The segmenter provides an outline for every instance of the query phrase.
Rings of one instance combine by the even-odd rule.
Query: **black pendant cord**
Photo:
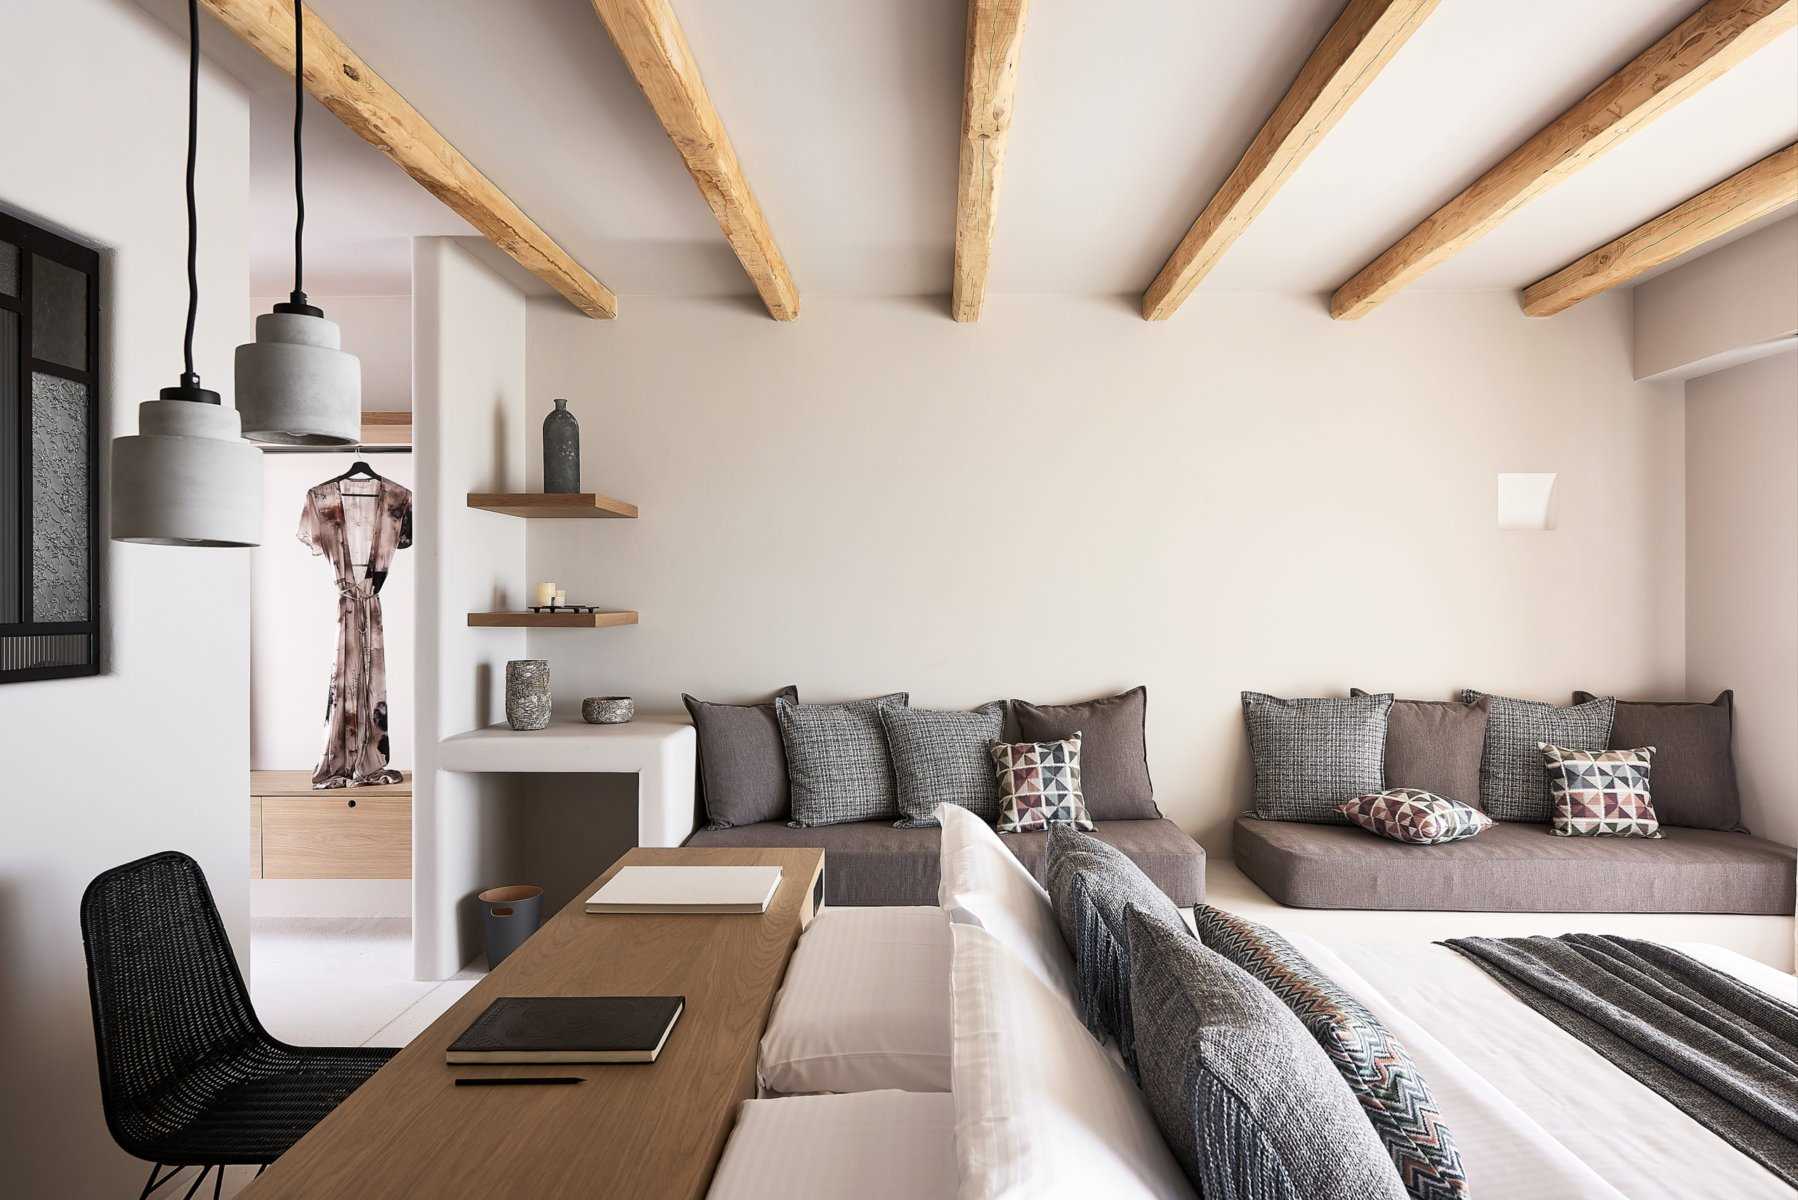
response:
[[[323,310],[310,304],[303,289],[303,233],[305,218],[303,179],[304,45],[303,0],[294,0],[294,41],[295,45],[293,146],[294,168],[294,188],[296,216],[294,234],[294,284],[288,301],[276,304],[272,311],[284,314],[323,317]]]
[[[296,215],[294,238],[294,283],[290,300],[297,305],[305,305],[306,299],[302,282],[303,246],[303,231],[305,220],[305,209],[303,189],[303,144],[302,135],[304,104],[303,79],[304,66],[302,0],[294,0],[295,72],[294,124],[293,130],[294,176]]]
[[[183,386],[199,387],[199,379],[194,369],[193,342],[198,310],[196,175],[200,46],[198,7],[197,0],[189,0],[190,36],[189,105],[188,139],[186,167],[186,197],[188,230],[187,269],[189,295],[184,341],[184,365]]]
[[[194,341],[199,301],[199,286],[197,268],[197,243],[198,227],[196,189],[200,48],[198,0],[188,0],[190,35],[190,58],[188,80],[188,136],[185,181],[188,242],[186,259],[188,298],[183,345],[183,369],[178,386],[163,388],[159,394],[161,399],[220,404],[218,392],[202,388],[200,377],[195,370]]]

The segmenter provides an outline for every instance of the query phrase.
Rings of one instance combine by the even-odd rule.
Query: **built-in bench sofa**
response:
[[[1476,837],[1440,845],[1417,846],[1383,839],[1351,826],[1269,821],[1243,815],[1234,827],[1234,860],[1243,873],[1272,898],[1290,907],[1324,909],[1735,914],[1790,916],[1794,913],[1798,850],[1744,833],[1663,826],[1661,838],[1556,837],[1543,825],[1497,822]]]

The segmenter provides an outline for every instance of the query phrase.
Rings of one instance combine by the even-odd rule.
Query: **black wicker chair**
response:
[[[314,1126],[394,1054],[391,1049],[294,1047],[270,1037],[256,1016],[204,875],[192,857],[165,851],[107,871],[87,886],[81,912],[104,1110],[109,1132],[124,1151],[154,1164],[139,1200],[150,1195],[188,1165],[202,1168],[186,1194],[190,1198],[216,1167],[214,1195],[220,1194],[226,1165],[268,1165]]]

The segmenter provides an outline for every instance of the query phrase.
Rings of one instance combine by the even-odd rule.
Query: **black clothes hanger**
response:
[[[347,470],[341,474],[325,482],[328,483],[337,483],[360,475],[374,481],[384,481],[383,477],[376,472],[363,460],[355,460]]]

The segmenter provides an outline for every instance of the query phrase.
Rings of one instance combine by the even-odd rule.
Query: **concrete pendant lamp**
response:
[[[139,405],[139,434],[115,438],[112,446],[111,531],[112,540],[164,545],[239,547],[258,545],[261,528],[261,454],[241,438],[238,412],[221,404],[218,392],[203,388],[194,367],[193,339],[198,300],[196,261],[197,213],[194,188],[197,130],[199,35],[197,0],[189,0],[190,46],[188,155],[186,177],[189,297],[184,344],[184,368],[178,386],[160,389],[160,399]]]
[[[321,309],[308,303],[302,287],[302,239],[305,213],[302,187],[303,39],[302,2],[294,0],[295,44],[294,170],[296,214],[294,241],[294,286],[288,301],[257,317],[255,342],[237,347],[235,367],[236,397],[245,436],[253,442],[278,445],[321,446],[353,445],[361,440],[360,364],[355,357],[342,351],[339,326],[325,319]]]

